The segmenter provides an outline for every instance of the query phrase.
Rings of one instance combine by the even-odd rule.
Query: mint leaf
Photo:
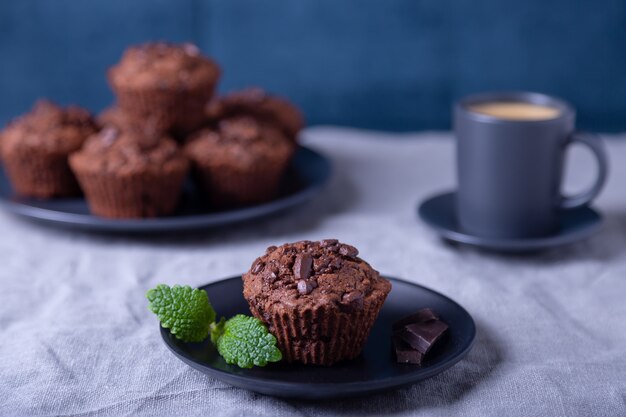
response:
[[[209,301],[207,293],[203,290],[193,289],[189,286],[175,285],[171,287],[162,283],[147,292],[146,296],[149,301],[149,309],[158,316],[162,326],[169,329],[172,334],[185,342],[199,342],[205,339],[209,334],[210,325],[214,322],[216,314]]]
[[[223,324],[223,328],[216,331],[218,337],[216,345],[219,353],[225,360],[228,364],[236,364],[242,368],[250,368],[254,365],[259,366],[264,366],[269,362],[276,362],[282,359],[282,354],[276,346],[276,338],[270,334],[264,324],[256,318],[239,314],[228,320]]]

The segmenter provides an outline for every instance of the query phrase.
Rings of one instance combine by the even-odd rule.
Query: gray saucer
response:
[[[598,231],[602,223],[602,216],[593,209],[589,207],[562,210],[560,217],[560,230],[553,235],[539,238],[521,239],[485,237],[471,235],[461,230],[457,223],[455,212],[456,192],[447,192],[427,199],[419,205],[418,213],[421,219],[445,239],[490,250],[502,252],[528,252],[546,249],[576,242],[589,237]]]

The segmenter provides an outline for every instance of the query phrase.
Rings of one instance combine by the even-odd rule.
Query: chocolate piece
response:
[[[338,245],[338,240],[336,239],[325,239],[320,242],[320,246],[324,248],[336,245],[337,243]]]
[[[293,270],[294,275],[296,279],[302,280],[306,280],[311,276],[313,263],[313,257],[308,253],[303,253],[297,255],[295,259]]]
[[[392,338],[396,358],[398,363],[408,363],[412,364],[421,365],[422,360],[424,356],[421,352],[413,349],[397,335],[394,335]]]
[[[331,261],[329,257],[325,255],[322,255],[314,260],[314,269],[315,273],[320,273],[326,270]]]
[[[310,282],[303,280],[299,280],[297,284],[297,288],[299,293],[305,295],[306,295],[312,292],[313,288],[312,284]]]
[[[408,316],[402,318],[393,323],[392,328],[394,332],[400,330],[405,326],[409,324],[416,323],[425,322],[433,320],[437,320],[440,318],[429,308],[424,308]]]
[[[413,348],[424,354],[426,354],[448,328],[448,325],[438,320],[429,320],[431,321],[410,324],[406,325],[403,329],[395,333],[398,335]]]
[[[343,294],[342,299],[345,302],[350,303],[358,301],[363,299],[363,295],[360,291],[356,290],[358,291],[354,291]]]
[[[263,270],[265,263],[258,258],[257,258],[252,268],[252,273],[258,274],[262,269]]]
[[[343,262],[341,258],[333,258],[329,265],[332,271],[333,270],[339,270],[343,266]]]
[[[358,255],[358,251],[354,246],[344,244],[339,247],[339,253],[344,256],[351,257],[349,258],[354,258]]]

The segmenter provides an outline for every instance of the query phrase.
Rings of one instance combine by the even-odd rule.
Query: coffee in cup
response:
[[[549,106],[540,105],[526,102],[514,101],[495,101],[493,102],[478,103],[467,107],[470,111],[507,120],[525,120],[532,121],[553,119],[559,116],[560,112],[557,108]]]

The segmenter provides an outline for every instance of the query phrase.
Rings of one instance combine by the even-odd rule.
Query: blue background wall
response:
[[[498,89],[530,89],[557,95],[573,102],[579,109],[581,127],[604,131],[626,130],[626,0],[471,0],[104,0],[5,0],[0,3],[0,124],[28,109],[37,97],[46,96],[63,103],[78,103],[97,111],[113,100],[104,78],[105,69],[117,61],[126,45],[149,40],[194,41],[223,65],[224,74],[221,91],[256,84],[291,98],[303,107],[310,123],[331,123],[390,130],[449,128],[449,106],[454,98],[473,92]]]

